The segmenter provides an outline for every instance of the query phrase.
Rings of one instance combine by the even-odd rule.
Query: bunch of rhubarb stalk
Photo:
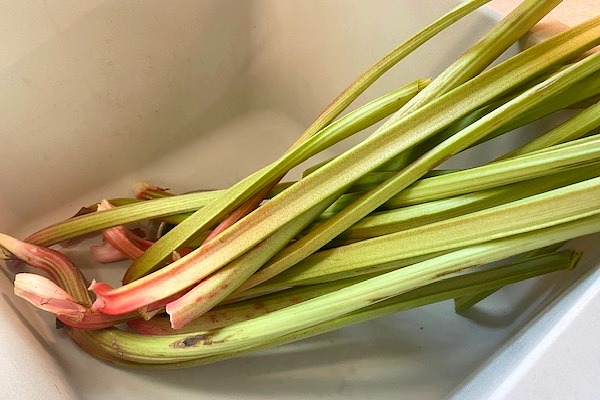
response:
[[[106,199],[74,216],[37,231],[22,241],[0,233],[0,245],[6,258],[19,260],[38,270],[15,274],[15,294],[54,315],[74,342],[95,357],[125,366],[186,367],[228,358],[301,339],[410,308],[454,298],[457,311],[464,310],[505,285],[574,266],[580,255],[563,245],[571,239],[600,231],[600,134],[595,133],[600,125],[600,52],[592,51],[600,42],[600,15],[491,65],[560,2],[556,0],[526,0],[435,78],[402,83],[400,88],[344,114],[344,110],[379,77],[428,40],[488,1],[465,1],[383,57],[340,94],[280,158],[226,189],[178,194],[150,185],[139,185],[131,198]],[[458,153],[564,109],[573,110],[556,127],[491,162],[459,170],[440,169],[441,164]],[[119,287],[90,280],[59,249],[90,234],[102,235],[102,244],[91,247],[91,257],[100,262],[131,260]],[[298,181],[285,181],[289,171],[325,149],[384,120],[368,137],[331,159],[308,168]]]

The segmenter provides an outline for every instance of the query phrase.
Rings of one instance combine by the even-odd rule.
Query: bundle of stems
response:
[[[346,89],[279,159],[226,189],[177,195],[150,185],[138,186],[135,197],[104,200],[65,220],[39,230],[22,241],[0,233],[0,246],[6,254],[41,270],[44,274],[20,273],[15,276],[15,293],[39,308],[54,314],[77,345],[97,357],[123,366],[177,368],[208,363],[275,346],[422,305],[455,299],[457,311],[464,311],[503,286],[547,273],[573,268],[580,254],[562,249],[565,241],[600,231],[600,133],[600,53],[588,52],[600,43],[600,17],[595,17],[491,66],[493,62],[561,1],[526,0],[437,77],[399,84],[399,88],[342,116],[343,110],[389,69],[433,36],[487,2],[480,0],[465,1],[382,58]],[[567,108],[574,110],[561,124],[488,163],[458,170],[439,169],[442,163],[459,153]],[[92,247],[92,257],[101,262],[131,259],[120,286],[88,280],[68,258],[54,247],[90,234],[100,234],[104,244]],[[384,120],[383,124],[361,142],[325,162],[312,165],[299,180],[282,181],[290,170],[331,146]]]

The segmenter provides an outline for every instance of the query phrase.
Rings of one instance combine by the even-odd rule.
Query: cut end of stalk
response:
[[[166,304],[165,308],[165,312],[168,314],[172,330],[173,329],[180,329],[184,327],[194,320],[195,318],[199,316],[198,313],[194,313],[194,303],[190,303],[186,298],[185,293],[183,296]]]
[[[15,276],[14,287],[14,294],[27,301],[31,304],[40,309],[51,313],[59,317],[68,318],[78,322],[83,319],[87,310],[83,305],[79,304],[64,290],[47,278],[36,274],[26,273],[20,273]]]
[[[179,317],[180,315],[181,314],[173,311],[171,303],[164,308],[166,312],[169,316],[170,323],[172,329],[178,329],[182,328],[190,322],[189,320],[185,319]]]

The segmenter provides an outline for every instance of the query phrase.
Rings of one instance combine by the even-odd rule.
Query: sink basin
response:
[[[271,0],[178,2],[176,8],[165,2],[123,2],[94,0],[86,2],[50,3],[38,8],[27,2],[12,4],[0,22],[4,42],[0,47],[0,107],[3,111],[0,207],[0,230],[21,238],[47,224],[73,215],[79,208],[104,198],[130,195],[133,183],[148,181],[180,192],[227,187],[276,158],[294,141],[328,103],[373,62],[421,28],[456,5],[458,1]],[[592,395],[600,347],[592,341],[600,330],[598,289],[600,285],[598,236],[578,239],[571,246],[588,250],[577,269],[505,287],[463,316],[455,315],[451,301],[416,309],[291,344],[207,366],[175,371],[128,370],[102,363],[81,351],[61,330],[55,329],[53,317],[39,312],[12,294],[13,269],[3,267],[0,279],[0,360],[0,387],[5,398],[26,399],[198,398],[202,399],[273,398],[302,399],[391,399],[574,398]],[[484,8],[461,21],[407,58],[358,99],[357,105],[418,78],[437,75],[500,18]],[[492,158],[520,139],[511,136],[474,152],[466,152],[449,166],[456,167]],[[123,266],[82,267],[90,278],[114,279]],[[76,262],[84,257],[85,247],[66,250]],[[550,119],[528,126],[528,133],[554,124]],[[522,44],[516,44],[508,52],[514,55]],[[336,154],[339,145],[319,159]]]

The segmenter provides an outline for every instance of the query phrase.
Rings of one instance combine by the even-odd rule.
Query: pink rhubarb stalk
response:
[[[152,273],[125,285],[115,288],[106,283],[93,281],[89,288],[98,296],[93,304],[93,309],[112,315],[122,314],[140,309],[190,288],[232,260],[231,259],[219,260],[212,259],[207,256],[214,252],[214,245],[222,242],[215,238],[187,255]]]
[[[53,314],[65,325],[77,328],[90,330],[99,329],[110,327],[137,317],[137,315],[132,313],[124,316],[113,316],[91,311],[89,304],[85,305],[79,303],[68,293],[59,286],[46,277],[31,273],[20,273],[15,276],[14,287],[14,293],[19,297],[27,301],[34,306],[40,309]]]
[[[46,278],[35,274],[23,273],[17,274],[15,278],[15,293],[37,307],[55,314],[64,324],[82,329],[98,329],[113,326],[139,316],[136,312],[117,316],[102,314],[91,309],[91,302],[85,278],[78,268],[63,254],[55,250],[26,243],[7,235],[0,233],[0,247],[9,259],[16,258],[35,268],[39,269],[47,273],[57,284]]]
[[[80,304],[91,304],[89,293],[86,289],[87,283],[81,271],[63,254],[55,250],[27,243],[7,235],[0,233],[0,247],[7,254],[8,258],[16,258],[35,268],[40,269],[48,274]]]
[[[137,245],[136,240],[132,237],[137,236],[124,226],[116,226],[102,230],[102,235],[105,241],[128,258],[134,260],[138,258],[143,254],[143,250]],[[102,200],[98,206],[98,211],[102,211],[114,208],[107,200]]]
[[[33,273],[20,273],[15,276],[14,287],[14,293],[38,308],[53,314],[61,319],[73,320],[74,322],[78,322],[82,320],[87,310],[84,306],[75,301],[75,299],[64,290],[47,278]]]
[[[81,329],[100,329],[110,327],[137,317],[137,315],[132,313],[124,316],[113,316],[91,311],[89,304],[85,305],[79,303],[68,293],[48,278],[32,273],[20,273],[15,276],[14,287],[14,293],[19,297],[27,301],[34,306],[40,309],[53,314],[64,324],[73,327]]]
[[[118,250],[113,247],[109,242],[103,241],[102,245],[94,245],[90,247],[90,254],[93,259],[97,262],[102,263],[109,263],[128,259],[128,257]]]
[[[145,250],[151,246],[153,242],[143,238],[124,226],[116,226],[102,230],[103,244],[90,247],[90,252],[95,261],[106,263],[107,262],[120,261],[126,259],[135,260],[141,256]],[[102,200],[98,205],[98,211],[110,209],[115,207],[107,200]],[[190,252],[190,249],[184,248],[172,257],[174,260]]]

